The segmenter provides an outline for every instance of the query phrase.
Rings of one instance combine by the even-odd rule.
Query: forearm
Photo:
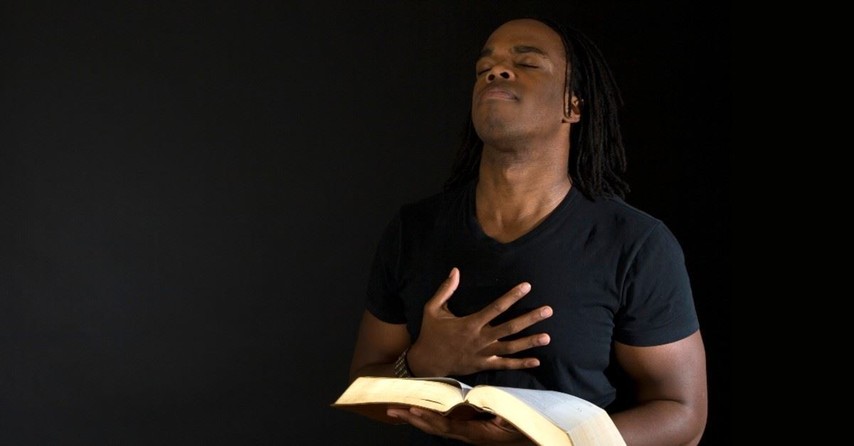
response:
[[[697,445],[703,433],[705,425],[705,416],[687,405],[676,401],[657,400],[644,403],[632,409],[612,414],[612,419],[626,442],[627,446]]]

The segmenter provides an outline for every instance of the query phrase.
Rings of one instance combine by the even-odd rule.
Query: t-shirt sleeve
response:
[[[682,339],[695,332],[699,327],[689,278],[682,249],[672,232],[663,224],[659,222],[652,229],[646,239],[641,241],[635,255],[626,272],[623,289],[623,305],[616,318],[615,339],[620,342],[635,346],[649,346],[665,344]]]
[[[406,322],[402,301],[398,296],[398,282],[401,253],[401,241],[402,233],[400,212],[398,212],[387,225],[378,243],[369,276],[367,291],[366,310],[384,322],[398,324]]]

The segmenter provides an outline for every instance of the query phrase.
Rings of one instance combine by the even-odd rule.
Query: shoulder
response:
[[[618,197],[606,197],[593,200],[579,192],[575,198],[576,208],[579,214],[590,221],[601,229],[606,229],[631,238],[643,238],[660,229],[666,229],[662,220],[630,204]]]
[[[573,220],[576,224],[581,225],[591,234],[591,239],[597,239],[599,243],[619,249],[622,254],[633,258],[642,253],[666,253],[667,257],[681,259],[683,255],[680,243],[664,221],[634,206],[619,198],[601,198],[592,200],[579,193],[573,206],[577,214]]]
[[[399,210],[399,217],[403,223],[414,224],[420,222],[422,223],[434,221],[445,216],[450,212],[464,209],[468,192],[467,187],[461,187],[450,190],[442,191],[434,194],[402,205]]]

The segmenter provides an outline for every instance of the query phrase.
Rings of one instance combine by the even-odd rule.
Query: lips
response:
[[[498,86],[489,86],[484,88],[480,94],[480,99],[484,100],[488,99],[509,100],[514,101],[518,99],[515,93],[508,89]]]

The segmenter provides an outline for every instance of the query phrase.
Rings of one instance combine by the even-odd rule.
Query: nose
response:
[[[487,82],[491,82],[495,81],[498,77],[502,78],[506,80],[510,80],[515,78],[513,72],[502,65],[496,64],[489,72],[486,77]]]

